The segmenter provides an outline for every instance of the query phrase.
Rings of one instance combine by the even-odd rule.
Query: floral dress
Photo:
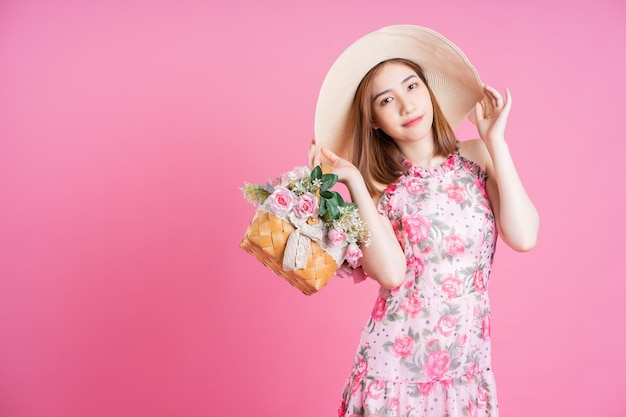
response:
[[[494,376],[491,370],[490,337],[490,310],[487,287],[497,237],[494,218],[485,190],[486,174],[479,165],[464,158],[456,151],[442,165],[428,169],[412,166],[407,160],[408,172],[386,188],[379,202],[378,210],[390,219],[407,259],[407,272],[403,284],[393,290],[381,289],[370,317],[363,330],[354,365],[345,387],[339,416],[415,417],[498,416]]]

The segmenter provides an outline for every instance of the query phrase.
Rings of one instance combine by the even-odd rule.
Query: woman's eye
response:
[[[410,90],[417,88],[418,85],[416,84],[418,83],[414,83],[408,86],[409,91]]]
[[[384,98],[381,102],[381,105],[385,105],[393,101],[393,98],[391,97],[386,97],[388,98]]]

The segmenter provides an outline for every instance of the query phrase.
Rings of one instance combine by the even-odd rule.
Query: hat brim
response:
[[[397,25],[383,28],[362,37],[346,49],[336,60],[327,74],[321,88],[317,103],[315,117],[315,136],[318,144],[328,148],[342,157],[351,159],[353,142],[354,121],[350,117],[350,111],[358,85],[370,69],[384,61],[396,58],[404,58],[420,65],[445,117],[453,129],[457,127],[473,108],[476,102],[482,99],[484,92],[478,73],[461,50],[456,45],[433,30],[419,26]]]

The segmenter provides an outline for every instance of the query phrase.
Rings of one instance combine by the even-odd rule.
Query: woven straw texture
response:
[[[275,273],[284,278],[292,285],[308,296],[323,288],[335,273],[338,267],[334,259],[314,241],[311,242],[311,253],[305,268],[293,271],[284,271],[282,264],[286,243],[290,233],[295,229],[293,225],[272,214],[258,209],[241,242],[240,247],[255,257]]]

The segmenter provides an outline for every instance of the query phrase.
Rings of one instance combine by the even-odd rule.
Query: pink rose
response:
[[[421,307],[421,301],[418,292],[413,292],[410,296],[404,299],[401,304],[401,309],[406,312],[408,316],[414,318],[420,313]]]
[[[459,236],[455,235],[451,235],[444,238],[444,243],[446,248],[446,252],[451,256],[456,256],[463,255],[465,250],[465,244],[463,240]]]
[[[368,366],[367,362],[363,356],[359,356],[359,358],[356,365],[356,375],[360,377],[364,376],[367,372]]]
[[[467,339],[467,334],[463,334],[458,338],[457,342],[457,345],[460,346],[464,345],[466,343]]]
[[[483,270],[476,270],[474,274],[474,284],[476,289],[482,294],[485,290],[485,279]]]
[[[449,368],[451,360],[448,352],[439,350],[440,351],[434,351],[430,353],[424,366],[425,374],[432,380],[437,380],[441,379],[445,375]]]
[[[276,213],[285,213],[291,210],[294,204],[295,199],[295,195],[289,190],[281,186],[275,186],[273,193],[269,197],[270,205],[271,209]]]
[[[302,218],[317,217],[318,213],[318,205],[319,205],[317,196],[309,192],[307,192],[297,198],[294,208],[294,211],[297,217]]]
[[[414,194],[421,194],[423,193],[425,189],[423,184],[421,180],[415,177],[411,177],[406,183],[406,188],[409,193]]]
[[[477,406],[480,410],[480,408],[484,408],[487,406],[489,398],[487,392],[483,387],[479,385],[477,391]]]
[[[431,222],[426,218],[418,214],[413,214],[403,219],[402,224],[403,228],[406,232],[411,243],[419,243],[425,241],[428,237],[429,231],[431,226]]]
[[[274,185],[278,185],[283,187],[287,187],[292,181],[296,181],[302,178],[306,177],[310,175],[310,170],[306,167],[296,167],[288,172],[282,174],[279,178],[272,182]]]
[[[358,267],[354,269],[349,266],[343,263],[336,271],[334,276],[339,278],[346,279],[353,279],[354,284],[357,284],[365,280],[367,276],[362,268]]]
[[[366,388],[366,397],[376,399],[380,398],[385,392],[385,385],[384,381],[380,380],[377,379],[368,384]]]
[[[382,320],[386,313],[387,309],[387,304],[386,306],[387,301],[386,298],[382,297],[378,297],[374,306],[374,308],[372,312],[371,317],[374,322],[379,322]]]
[[[466,377],[467,377],[470,384],[473,380],[474,376],[475,375],[479,373],[478,365],[475,363],[471,362],[466,365]]]
[[[446,294],[448,298],[454,298],[460,296],[463,286],[461,280],[451,275],[448,275],[442,279],[442,291]]]
[[[346,260],[351,267],[356,268],[359,266],[359,260],[363,255],[363,254],[358,245],[352,243],[347,246],[344,256]]]
[[[459,204],[466,200],[465,191],[463,187],[456,185],[448,185],[445,189],[448,199],[455,202],[455,203]]]
[[[490,339],[490,315],[489,313],[485,313],[483,317],[482,328],[482,335],[483,341],[489,341]]]
[[[328,235],[329,240],[330,239],[331,243],[333,246],[337,246],[341,244],[346,239],[346,235],[345,232],[335,228],[333,228],[329,230]]]
[[[440,318],[436,327],[439,333],[444,336],[448,336],[452,334],[456,328],[456,318],[451,315],[447,315]]]
[[[410,356],[412,352],[413,348],[413,339],[408,335],[397,336],[391,348],[392,352],[397,356],[404,357]]]
[[[412,268],[414,271],[416,276],[419,276],[423,272],[425,264],[423,260],[423,259],[420,258],[415,256],[412,256],[407,259],[407,267]]]
[[[367,278],[367,276],[364,271],[362,267],[356,267],[358,268],[352,270],[352,276],[354,284],[357,284],[363,281]]]
[[[432,390],[434,386],[434,382],[429,382],[423,383],[425,382],[421,382],[417,384],[421,395],[424,396],[428,396]]]

